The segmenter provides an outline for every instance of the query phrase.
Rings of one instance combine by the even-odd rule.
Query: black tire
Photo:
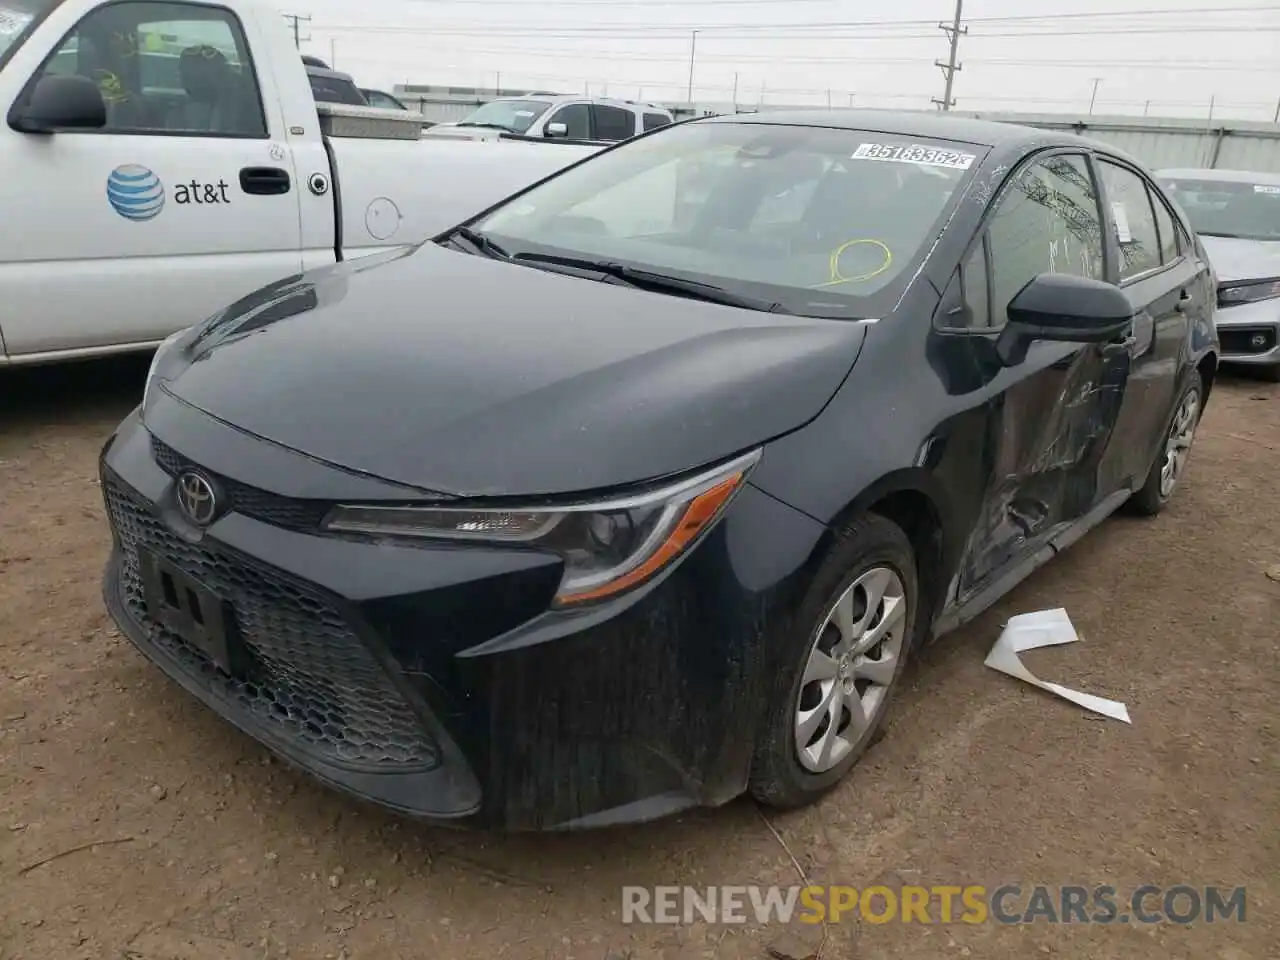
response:
[[[782,648],[780,669],[770,691],[763,724],[757,736],[749,785],[749,792],[762,804],[781,809],[801,807],[816,801],[842,779],[876,739],[912,648],[918,605],[918,587],[914,556],[909,540],[897,524],[870,513],[847,524],[839,533],[837,541],[821,564],[788,627],[778,639]],[[906,603],[904,631],[897,667],[872,720],[851,751],[833,767],[819,775],[803,768],[795,741],[795,711],[799,701],[805,668],[819,631],[833,605],[859,577],[877,567],[887,567],[898,575]]]
[[[1178,396],[1161,436],[1160,444],[1143,486],[1133,494],[1126,503],[1127,512],[1135,515],[1151,517],[1160,514],[1177,489],[1177,481],[1167,495],[1161,492],[1161,474],[1165,459],[1167,446],[1178,415],[1189,394],[1195,393],[1198,405],[1197,422],[1203,411],[1203,387],[1201,375],[1197,372],[1192,374],[1190,381]]]
[[[1271,382],[1280,382],[1280,362],[1273,365],[1261,368],[1260,373],[1263,380]]]

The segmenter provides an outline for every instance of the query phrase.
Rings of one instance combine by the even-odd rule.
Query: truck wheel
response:
[[[822,796],[846,775],[876,737],[905,663],[917,613],[917,577],[910,541],[894,523],[876,515],[866,515],[847,525],[819,569],[783,639],[786,665],[773,685],[763,729],[758,737],[749,784],[750,793],[763,804],[782,809],[807,805]]]

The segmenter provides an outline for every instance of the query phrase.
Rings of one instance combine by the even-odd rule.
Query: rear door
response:
[[[5,68],[1,110],[23,100],[39,76],[65,71],[95,79],[108,104],[108,123],[102,130],[25,134],[0,125],[0,150],[8,174],[0,180],[0,215],[11,228],[0,231],[0,292],[8,352],[15,355],[150,342],[199,320],[242,295],[301,267],[298,195],[270,68],[254,61],[248,38],[259,36],[244,4],[128,0],[107,4],[70,0],[59,7]]]
[[[981,511],[963,559],[959,587],[961,602],[1085,513],[1105,494],[1096,487],[1096,467],[1110,437],[1123,387],[1124,368],[1108,371],[1104,352],[1099,346],[1035,342],[1022,362],[1005,368],[995,356],[995,342],[1007,321],[1007,304],[1037,274],[1052,272],[1104,279],[1105,265],[1099,192],[1085,153],[1060,151],[1039,155],[1014,170],[991,205],[984,224],[945,297],[944,304],[961,303],[962,307],[941,310],[937,325],[945,331],[967,334],[987,396],[984,495]]]
[[[1201,281],[1209,268],[1199,258],[1157,189],[1141,171],[1118,159],[1099,155],[1097,163],[1112,251],[1111,277],[1127,294],[1135,312],[1134,324],[1118,345],[1109,346],[1113,364],[1128,364],[1127,383],[1111,443],[1099,467],[1098,485],[1107,491],[1142,484],[1156,454],[1174,398],[1184,349],[1189,337],[1191,318],[1209,308],[1206,284]]]

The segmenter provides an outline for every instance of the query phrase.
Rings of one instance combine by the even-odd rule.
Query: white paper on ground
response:
[[[1010,619],[986,658],[985,665],[1062,697],[1090,711],[1127,723],[1131,722],[1126,706],[1122,703],[1070,689],[1055,683],[1040,680],[1025,667],[1018,656],[1021,652],[1044,647],[1078,642],[1079,638],[1065,609],[1060,608],[1015,616]]]

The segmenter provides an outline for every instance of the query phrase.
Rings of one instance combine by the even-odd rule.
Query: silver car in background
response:
[[[1280,381],[1280,174],[1210,169],[1166,169],[1156,175],[1183,208],[1202,241],[1218,280],[1217,326],[1222,348],[1222,362],[1251,365],[1271,380]]]

